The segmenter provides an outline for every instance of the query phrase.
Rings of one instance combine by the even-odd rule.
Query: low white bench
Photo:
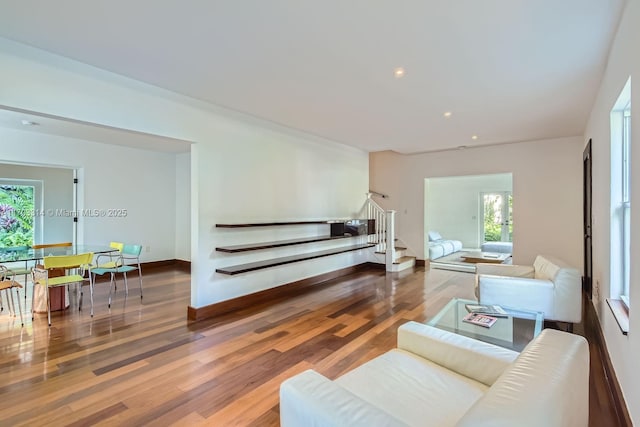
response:
[[[481,252],[507,253],[512,254],[512,242],[486,242],[481,245]]]

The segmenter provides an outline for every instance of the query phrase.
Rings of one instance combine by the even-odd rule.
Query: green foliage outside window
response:
[[[30,186],[12,185],[2,185],[0,188],[0,247],[25,246],[29,246],[33,244],[34,223],[34,187]]]
[[[502,211],[503,197],[498,194],[490,194],[485,195],[484,206],[484,242],[498,242],[502,240],[502,230],[503,224]],[[511,195],[508,198],[508,207],[509,241],[511,241],[512,229],[512,205],[513,201]]]

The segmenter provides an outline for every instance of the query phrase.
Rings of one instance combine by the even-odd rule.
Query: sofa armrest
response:
[[[589,350],[587,342],[583,337],[555,330],[544,329],[539,336],[526,347],[518,358],[493,385],[465,414],[457,423],[457,427],[541,427],[587,427],[589,423]]]
[[[282,427],[334,427],[343,426],[366,427],[375,426],[406,427],[406,424],[365,401],[344,388],[313,370],[307,370],[283,382],[280,387],[280,422]]]
[[[416,322],[409,322],[402,325],[398,330],[398,348],[410,352],[491,387],[494,382],[513,361],[517,357],[518,353],[510,350]]]
[[[533,278],[535,274],[534,266],[487,263],[478,263],[476,266],[476,274],[484,274],[513,277]]]
[[[486,275],[478,275],[478,296],[480,304],[501,305],[510,308],[544,312],[544,318],[554,319],[554,286],[553,282],[546,280]]]

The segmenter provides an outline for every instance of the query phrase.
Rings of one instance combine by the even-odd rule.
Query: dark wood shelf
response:
[[[237,265],[216,269],[217,273],[228,275],[234,275],[267,268],[292,263],[319,258],[356,250],[364,249],[375,246],[374,244],[367,243],[365,244],[361,244],[341,247],[337,248],[314,252],[283,257],[261,261]]]
[[[280,222],[257,223],[233,224],[215,224],[216,228],[234,228],[257,227],[283,226],[292,225],[318,224],[327,224],[335,222],[343,222],[346,220],[319,220],[315,221],[302,221]]]
[[[318,242],[340,239],[349,238],[354,236],[328,236],[319,236],[295,239],[267,242],[250,244],[229,246],[220,247],[216,247],[215,250],[220,252],[233,253],[282,247],[287,246],[295,245]]]

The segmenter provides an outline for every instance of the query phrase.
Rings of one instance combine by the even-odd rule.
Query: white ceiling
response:
[[[609,48],[626,0],[245,0],[114,0],[101,2],[81,0],[0,0],[0,35],[107,70],[224,107],[370,151],[390,149],[405,153],[581,135],[601,80]],[[406,76],[397,80],[392,73],[397,66],[406,68]],[[449,119],[442,117],[445,110],[454,112]]]

